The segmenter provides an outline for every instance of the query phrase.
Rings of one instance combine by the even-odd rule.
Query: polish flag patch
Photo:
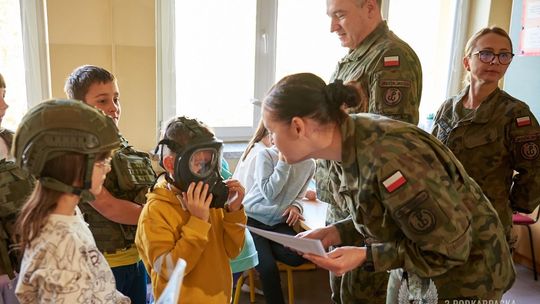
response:
[[[516,122],[518,127],[528,126],[531,125],[531,121],[529,116],[525,116],[517,118],[516,117]]]
[[[400,66],[399,65],[399,56],[386,56],[388,57],[384,57],[384,67]]]
[[[391,193],[402,186],[402,185],[406,184],[407,181],[400,171],[398,170],[388,178],[382,182],[384,183],[383,184],[386,189],[389,193]]]

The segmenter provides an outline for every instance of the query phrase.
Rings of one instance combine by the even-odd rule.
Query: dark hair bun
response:
[[[337,80],[327,85],[324,89],[327,101],[331,106],[339,108],[344,103],[349,107],[358,105],[358,96],[356,90],[352,87],[344,85],[342,80]]]

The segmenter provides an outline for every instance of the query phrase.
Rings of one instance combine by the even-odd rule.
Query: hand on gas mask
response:
[[[237,211],[241,209],[243,200],[245,195],[245,189],[238,180],[233,179],[229,179],[225,181],[225,183],[228,189],[228,194],[227,203],[229,211]]]
[[[185,205],[191,215],[196,217],[206,222],[209,218],[209,210],[211,202],[213,197],[211,193],[208,193],[209,185],[202,182],[195,183],[191,182],[186,192],[183,192],[182,195]]]

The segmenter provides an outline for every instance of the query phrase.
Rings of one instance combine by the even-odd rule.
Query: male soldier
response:
[[[348,110],[349,113],[365,112],[374,113],[414,124],[418,123],[418,109],[421,97],[422,73],[419,59],[410,46],[390,31],[385,21],[383,21],[380,9],[381,0],[327,0],[327,13],[331,20],[331,31],[337,34],[343,47],[349,48],[349,53],[340,60],[330,82],[338,79],[348,82],[354,82],[362,101],[360,106]],[[342,280],[331,275],[332,300],[337,303],[384,303],[385,299],[388,276],[386,272],[374,274],[365,272],[360,268],[346,274]],[[334,223],[348,217],[348,212],[342,201],[333,197],[330,185],[332,180],[336,181],[338,177],[329,168],[329,162],[320,160],[317,165],[316,179],[317,183],[317,194],[321,200],[330,203],[327,219],[327,223]],[[364,240],[359,240],[355,245],[362,245]]]
[[[147,153],[137,151],[130,146],[126,139],[122,138],[121,148],[113,154],[111,165],[111,170],[107,175],[102,193],[96,197],[95,201],[89,204],[84,203],[79,205],[92,232],[98,247],[104,254],[114,274],[118,290],[131,299],[132,303],[146,303],[146,271],[134,243],[135,234],[138,220],[142,207],[146,200],[145,195],[155,179],[155,173],[152,168],[150,159]],[[119,92],[115,77],[105,69],[96,66],[86,65],[75,69],[68,78],[65,85],[65,92],[70,99],[78,99],[105,112],[109,116],[118,124],[120,116],[120,105]]]

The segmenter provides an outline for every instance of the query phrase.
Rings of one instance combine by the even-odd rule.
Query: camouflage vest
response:
[[[150,159],[148,154],[134,149],[124,140],[122,144],[122,148],[114,153],[111,163],[112,169],[107,175],[104,186],[115,198],[126,200],[142,205],[147,201],[145,195],[153,184],[156,176],[152,168]],[[91,206],[87,203],[78,204],[83,213],[85,220],[89,225],[98,247],[102,252],[109,253],[113,253],[120,249],[126,248],[134,243],[136,229],[137,225],[124,225],[113,222],[104,217]]]
[[[18,167],[13,162],[2,159],[0,162],[0,274],[8,274],[10,278],[13,278],[14,272],[20,265],[20,260],[13,254],[9,254],[9,246],[13,243],[12,240],[14,232],[14,225],[17,214],[24,203],[33,190],[34,184],[34,179],[30,177],[27,173]]]

